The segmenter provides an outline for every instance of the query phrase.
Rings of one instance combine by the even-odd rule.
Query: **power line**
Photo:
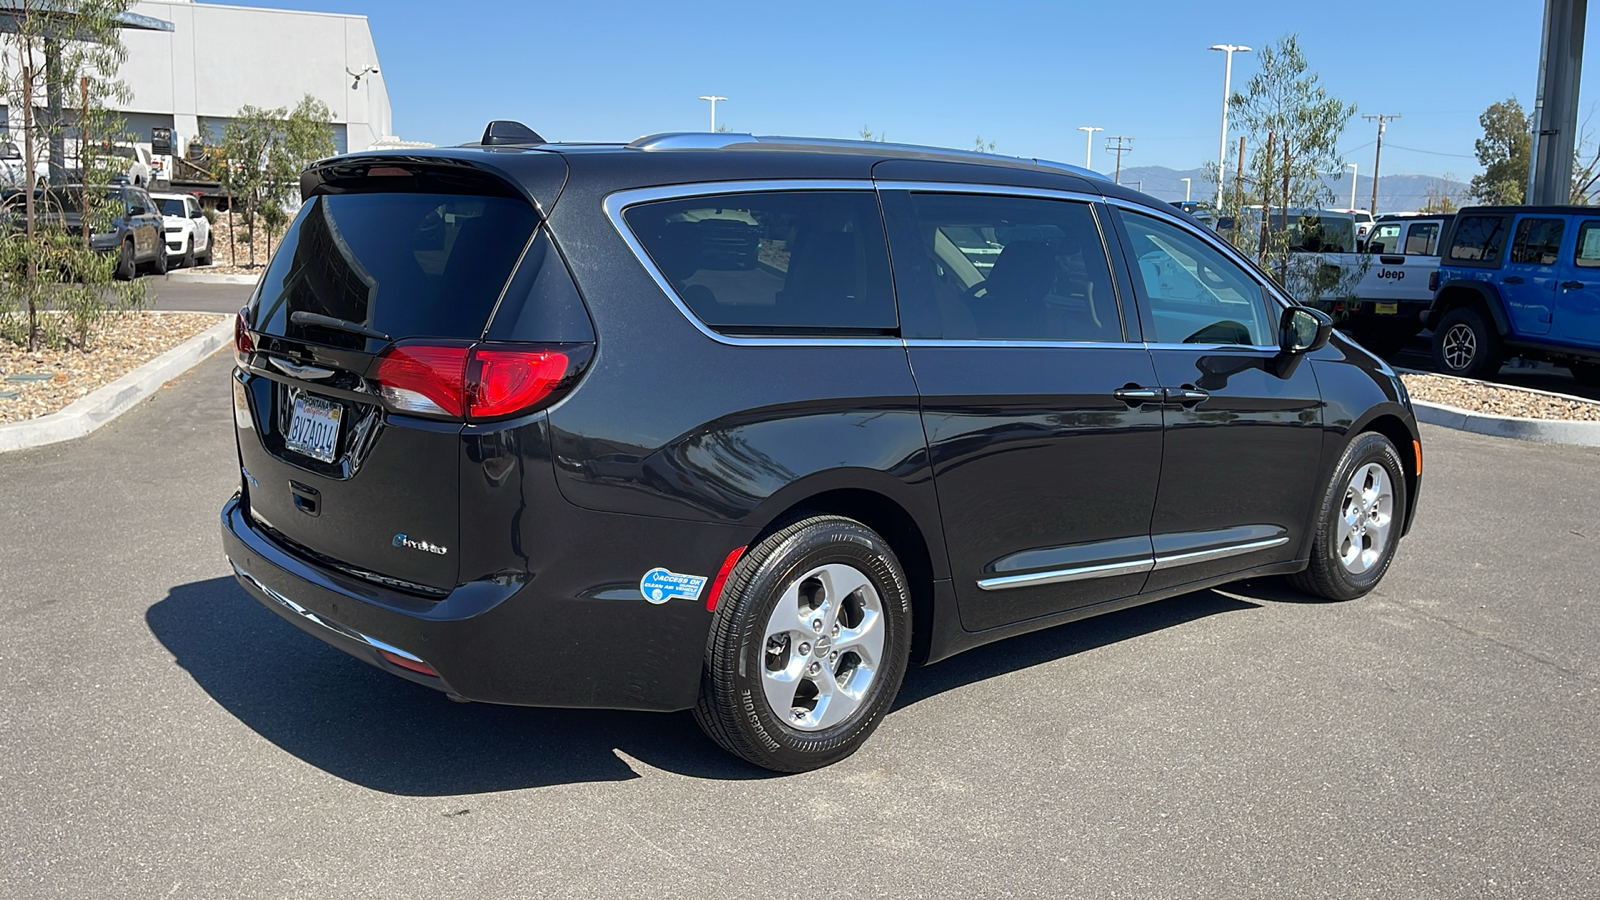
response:
[[[1411,152],[1415,152],[1430,155],[1470,159],[1476,159],[1475,154],[1467,154],[1451,153],[1413,148],[1397,145],[1389,144],[1390,148]]]

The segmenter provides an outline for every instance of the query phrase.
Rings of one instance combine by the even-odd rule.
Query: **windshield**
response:
[[[185,217],[187,214],[184,200],[180,198],[159,199],[160,210],[164,216],[177,217]]]
[[[340,332],[288,323],[290,313],[302,310],[365,325],[395,337],[480,338],[515,263],[538,223],[537,212],[524,201],[495,197],[409,193],[356,193],[317,196],[303,206],[262,280],[255,322],[259,331],[352,348],[363,346],[363,339]]]

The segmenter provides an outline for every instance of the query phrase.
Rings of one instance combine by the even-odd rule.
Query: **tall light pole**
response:
[[[1218,169],[1216,208],[1222,210],[1225,177],[1228,128],[1228,114],[1231,95],[1231,75],[1232,55],[1236,52],[1249,52],[1251,48],[1241,45],[1220,44],[1211,46],[1210,50],[1226,52],[1225,74]]]
[[[1086,132],[1086,147],[1085,168],[1091,168],[1093,133],[1104,129],[1100,127],[1083,126],[1079,126],[1078,130]]]
[[[716,119],[715,115],[716,103],[719,101],[726,101],[730,98],[716,95],[704,95],[697,98],[702,100],[709,101],[710,105],[710,128],[711,132],[716,132]]]
[[[1350,169],[1352,174],[1351,199],[1350,201],[1352,210],[1356,209],[1356,198],[1358,175],[1358,165],[1355,163],[1348,163],[1344,166]]]
[[[1191,198],[1192,179],[1189,177],[1185,177],[1180,180],[1185,184],[1185,203],[1190,202]]]

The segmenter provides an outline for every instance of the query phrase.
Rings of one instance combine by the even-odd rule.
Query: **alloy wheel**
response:
[[[841,724],[863,707],[882,667],[884,644],[883,603],[868,575],[848,564],[832,563],[812,569],[793,581],[784,591],[768,619],[763,643],[761,679],[767,703],[780,720],[798,731],[817,731]]]
[[[1472,329],[1465,324],[1459,322],[1447,330],[1442,340],[1442,353],[1444,360],[1449,367],[1458,371],[1466,369],[1472,362],[1478,351],[1478,340]]]
[[[1363,574],[1382,561],[1393,523],[1394,492],[1390,474],[1378,463],[1368,463],[1357,470],[1349,480],[1341,510],[1342,527],[1337,552],[1340,562],[1347,571],[1355,575]]]

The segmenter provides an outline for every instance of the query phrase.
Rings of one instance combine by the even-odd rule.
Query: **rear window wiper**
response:
[[[345,332],[385,342],[392,341],[391,336],[357,323],[333,317],[301,310],[292,312],[289,319],[292,324],[317,326]]]

